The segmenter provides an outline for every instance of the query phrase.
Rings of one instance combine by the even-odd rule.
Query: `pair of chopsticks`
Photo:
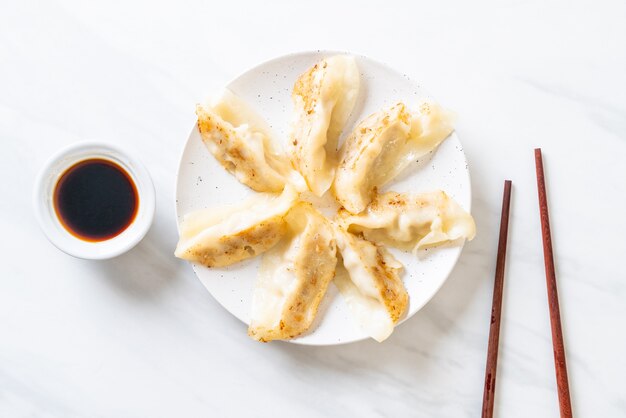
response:
[[[542,233],[544,257],[551,327],[560,415],[563,418],[572,418],[572,413],[567,373],[565,353],[562,333],[551,236],[545,182],[541,149],[535,149],[536,172]],[[484,389],[482,411],[482,418],[491,418],[493,414],[500,326],[505,263],[506,256],[511,190],[512,181],[506,180],[504,184],[504,191],[495,277],[493,296]]]

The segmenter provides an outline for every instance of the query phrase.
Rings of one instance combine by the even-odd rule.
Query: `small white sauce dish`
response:
[[[116,147],[101,142],[81,142],[69,146],[56,153],[44,166],[37,178],[34,191],[34,210],[39,223],[48,240],[63,252],[78,258],[98,260],[113,258],[131,249],[142,240],[148,231],[153,221],[155,209],[155,190],[149,173],[142,163],[125,152]],[[103,241],[94,242],[82,240],[68,231],[62,224],[57,215],[54,205],[54,190],[61,175],[69,168],[79,162],[93,158],[109,160],[123,168],[130,176],[135,184],[139,198],[136,216],[130,225],[118,235]]]

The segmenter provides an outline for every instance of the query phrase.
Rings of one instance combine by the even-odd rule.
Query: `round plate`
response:
[[[250,104],[269,122],[277,137],[286,142],[292,109],[290,97],[293,85],[298,76],[322,58],[337,54],[333,52],[316,51],[288,55],[264,63],[246,72],[226,86]],[[176,206],[178,221],[186,214],[198,209],[238,202],[254,193],[222,168],[202,143],[198,129],[194,127],[186,143],[179,166],[176,193]],[[458,136],[454,132],[435,152],[417,162],[386,187],[386,190],[420,192],[442,189],[469,211],[471,202],[471,185],[465,156]],[[344,135],[350,132],[355,123],[372,113],[401,100],[410,106],[429,96],[422,88],[407,76],[365,57],[356,56],[361,75],[361,91],[356,107],[344,130]],[[453,245],[421,252],[417,256],[394,249],[390,250],[405,266],[403,279],[411,300],[404,320],[411,317],[431,299],[445,281],[456,263],[463,245]],[[261,257],[257,257],[226,268],[207,268],[193,263],[194,271],[203,284],[221,305],[248,325],[253,290]],[[316,321],[309,332],[290,342],[309,345],[333,345],[361,340],[368,337],[357,326],[335,286],[331,285],[319,309]]]

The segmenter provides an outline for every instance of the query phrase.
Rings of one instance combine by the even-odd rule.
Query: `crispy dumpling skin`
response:
[[[259,192],[281,192],[288,181],[293,180],[295,174],[291,167],[289,160],[274,139],[267,123],[250,107],[241,99],[228,90],[224,90],[220,97],[207,106],[197,105],[196,112],[198,119],[198,128],[204,143],[208,149],[223,167],[232,174],[242,183]]]
[[[322,60],[299,77],[294,86],[292,97],[294,105],[294,117],[289,144],[293,165],[302,174],[310,190],[318,196],[322,196],[331,186],[337,162],[337,147],[339,136],[355,105],[358,95],[360,83],[360,75],[354,57],[339,55]]]
[[[333,186],[333,192],[339,202],[349,211],[353,213],[359,213],[368,205],[377,179],[376,171],[389,169],[386,163],[399,158],[398,151],[402,148],[410,132],[410,114],[403,103],[399,103],[388,109],[372,114],[359,123],[345,142],[341,151],[341,156]]]
[[[335,273],[336,259],[336,245],[330,222],[309,203],[300,202],[290,210],[286,218],[287,232],[281,241],[269,251],[264,254],[254,292],[251,313],[251,321],[248,332],[253,339],[264,342],[279,339],[291,339],[308,330],[314,320],[320,303]]]
[[[403,266],[384,248],[348,232],[339,227],[335,227],[335,234],[339,251],[344,265],[337,270],[335,282],[361,329],[374,339],[380,342],[386,339],[393,331],[395,325],[406,312],[409,296],[400,277]]]
[[[342,209],[338,214],[338,222],[349,231],[362,234],[369,240],[382,244],[394,246],[402,249],[415,251],[419,249],[461,239],[473,239],[475,235],[475,224],[471,215],[443,191],[437,191],[419,194],[390,192],[377,195],[365,211],[357,215],[353,215]]]
[[[333,186],[333,192],[340,203],[349,211],[356,214],[364,210],[373,197],[374,189],[382,186],[394,178],[409,164],[437,147],[453,131],[452,114],[433,102],[422,102],[416,110],[410,110],[402,102],[373,114],[361,121],[347,138],[340,152],[340,159]]]
[[[285,215],[293,205],[298,195],[294,188],[288,185],[280,195],[267,193],[254,195],[241,204],[201,210],[186,215],[180,224],[180,238],[175,253],[177,257],[209,267],[219,267],[231,265],[239,261],[259,255],[274,246],[286,232]]]

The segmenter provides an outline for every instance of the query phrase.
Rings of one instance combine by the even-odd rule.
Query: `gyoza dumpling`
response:
[[[402,102],[389,108],[371,115],[358,124],[341,148],[341,159],[337,170],[333,186],[334,193],[338,201],[351,213],[360,213],[369,204],[375,189],[389,182],[409,164],[438,146],[453,130],[451,114],[433,102],[422,102],[417,111],[410,111]]]
[[[272,137],[271,131],[267,123],[242,100],[228,90],[224,90],[223,94],[209,106],[197,105],[198,127],[203,141],[205,145],[223,167],[231,173],[242,183],[259,192],[280,192],[284,187],[285,183],[298,176],[291,168],[287,157]]]
[[[308,329],[313,321],[320,303],[335,273],[336,259],[336,246],[330,222],[309,203],[300,202],[290,210],[286,218],[288,231],[282,240],[264,255],[259,272],[259,277],[254,291],[251,314],[251,321],[248,332],[252,338],[264,342],[273,340],[294,338]]]
[[[175,253],[177,257],[211,267],[217,267],[226,266],[245,259],[253,257],[266,251],[278,242],[286,230],[284,216],[293,205],[298,195],[291,185],[287,185],[281,194],[256,194],[241,204],[201,210],[185,215],[180,225],[180,238]]]
[[[475,224],[472,216],[468,213],[457,203],[442,191],[418,194],[389,192],[381,195],[377,195],[365,211],[357,215],[352,215],[343,209],[338,215],[340,224],[349,231],[355,233],[362,233],[368,240],[401,248],[414,250],[463,238],[470,240],[475,236]]]
[[[403,267],[386,249],[345,231],[340,228],[335,228],[337,244],[345,269],[338,269],[335,282],[361,329],[374,339],[380,342],[386,339],[392,332],[396,323],[404,314],[408,305],[408,294],[399,275]]]
[[[337,145],[340,134],[356,102],[360,85],[359,71],[354,58],[350,56],[333,56],[319,62],[306,72],[296,81],[292,95],[295,111],[289,145],[291,149],[293,163],[297,170],[303,175],[310,190],[319,197],[331,187],[337,161]]]

